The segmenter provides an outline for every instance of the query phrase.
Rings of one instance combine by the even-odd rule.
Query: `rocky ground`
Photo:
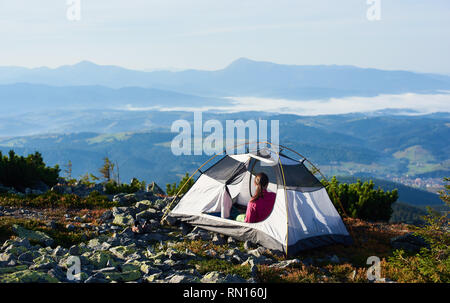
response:
[[[381,224],[367,224],[361,221],[352,221],[352,230],[358,237],[354,247],[350,248],[339,245],[303,253],[295,258],[287,259],[279,254],[248,242],[243,243],[231,238],[186,225],[161,225],[160,221],[169,201],[150,194],[145,194],[145,200],[138,194],[114,196],[123,206],[100,210],[29,209],[9,206],[0,206],[0,220],[34,220],[46,225],[39,229],[26,228],[19,223],[12,225],[13,238],[6,239],[0,249],[0,282],[65,282],[72,283],[143,282],[166,283],[201,282],[266,282],[289,281],[295,274],[299,282],[366,282],[364,267],[366,258],[373,253],[383,257],[393,246],[408,246],[413,249],[420,247],[421,243],[402,235],[408,231],[403,227]],[[65,247],[48,235],[56,228],[73,235],[83,230],[79,243]],[[130,229],[134,222],[146,220],[150,223],[151,233],[137,234]],[[80,273],[75,270],[74,255],[80,262]]]

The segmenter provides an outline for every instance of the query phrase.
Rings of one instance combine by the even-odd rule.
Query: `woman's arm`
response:
[[[248,223],[252,223],[257,222],[256,204],[251,199],[247,206],[245,221],[244,222]]]

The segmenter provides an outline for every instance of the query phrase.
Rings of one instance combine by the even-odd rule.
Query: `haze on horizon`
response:
[[[36,1],[17,0],[13,1],[0,1],[0,39],[1,47],[0,66],[55,67],[74,64],[86,60],[102,65],[115,65],[138,70],[161,69],[194,69],[219,70],[238,58],[245,57],[253,60],[298,65],[350,65],[390,70],[407,70],[411,71],[450,74],[450,18],[450,2],[446,0],[432,0],[424,2],[403,0],[392,1],[381,0],[381,21],[368,21],[366,16],[369,5],[366,0],[349,0],[344,3],[331,0],[313,1],[300,1],[284,0],[278,1],[196,0],[188,2],[180,0],[150,1],[138,0],[123,1],[115,0],[81,1],[81,21],[69,21],[66,17],[68,6],[64,0],[50,0]]]

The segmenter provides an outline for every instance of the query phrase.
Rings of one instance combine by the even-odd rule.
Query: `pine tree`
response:
[[[99,169],[99,171],[102,177],[108,182],[110,182],[112,178],[114,170],[114,163],[111,162],[108,157],[105,157],[103,166]]]

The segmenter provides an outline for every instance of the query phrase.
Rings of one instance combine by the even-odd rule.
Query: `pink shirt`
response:
[[[274,205],[276,194],[263,189],[263,197],[256,200],[252,198],[249,202],[247,206],[245,221],[247,223],[253,223],[260,222],[264,220],[269,216],[272,211]]]

